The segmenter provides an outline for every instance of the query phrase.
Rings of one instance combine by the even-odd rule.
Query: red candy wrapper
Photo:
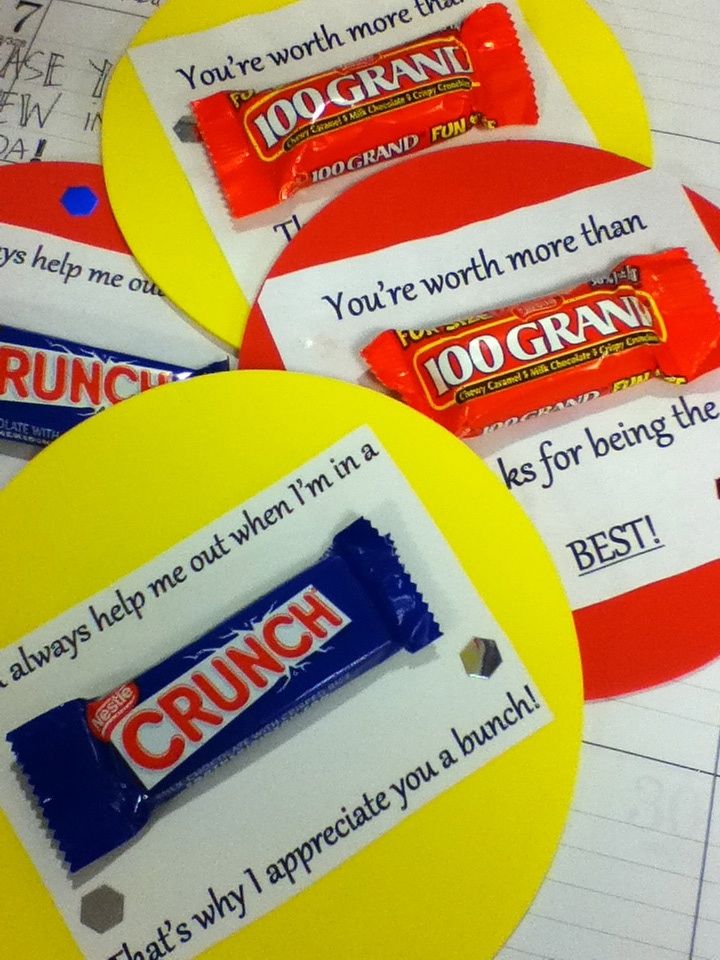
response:
[[[440,32],[352,64],[268,91],[221,92],[192,104],[199,130],[233,217],[244,217],[279,203],[308,185],[410,154],[461,135],[474,128],[485,129],[518,124],[537,124],[538,116],[534,87],[510,14],[502,4],[492,4],[471,14],[460,28]]]
[[[702,276],[683,248],[652,255],[635,256],[617,265],[609,276],[522,305],[495,310],[432,329],[383,332],[361,351],[375,378],[410,405],[437,421],[459,437],[471,437],[501,426],[643,383],[654,376],[681,385],[720,364],[720,315]]]

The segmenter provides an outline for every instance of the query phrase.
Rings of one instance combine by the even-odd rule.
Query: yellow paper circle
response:
[[[244,372],[215,375],[150,391],[84,423],[43,451],[0,495],[5,550],[0,551],[0,619],[3,645],[16,644],[24,634],[110,584],[269,485],[359,426],[369,424],[429,511],[536,682],[554,717],[552,722],[420,810],[300,895],[202,955],[210,960],[339,960],[386,958],[487,960],[495,954],[527,909],[551,862],[570,804],[581,734],[582,680],[573,623],[559,579],[537,533],[507,490],[467,447],[426,418],[372,390],[299,374]],[[0,884],[4,951],[15,960],[78,960],[80,954],[7,820],[0,814]]]
[[[189,315],[218,338],[238,347],[250,306],[241,292],[166,138],[127,55],[119,61],[108,89],[103,118],[103,159],[108,190],[115,215],[135,256],[154,281]],[[651,133],[643,98],[628,60],[612,33],[585,0],[518,0],[529,25],[597,137],[600,147],[650,166],[652,159]],[[173,36],[203,30],[237,18],[271,11],[287,5],[280,0],[217,0],[209,5],[190,0],[169,0],[140,31],[131,46],[137,46]]]

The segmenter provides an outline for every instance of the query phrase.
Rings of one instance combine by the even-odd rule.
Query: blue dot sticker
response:
[[[92,189],[86,186],[77,186],[67,188],[60,199],[62,205],[70,216],[83,217],[91,215],[95,210],[99,202],[99,199]]]

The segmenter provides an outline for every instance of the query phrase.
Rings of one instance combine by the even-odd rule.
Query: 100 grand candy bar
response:
[[[360,351],[374,376],[411,406],[429,416],[460,437],[470,437],[578,402],[575,398],[592,399],[642,383],[654,377],[682,384],[720,366],[720,314],[702,275],[683,248],[655,254],[637,255],[617,264],[610,274],[569,290],[557,292],[520,305],[493,310],[431,329],[384,331]]]
[[[6,737],[72,872],[77,871],[129,841],[144,827],[153,811],[184,787],[320,697],[403,649],[415,654],[441,635],[438,625],[398,557],[390,537],[382,535],[362,517],[338,533],[322,559],[149,670],[97,700],[71,700],[20,726]]]
[[[351,64],[268,91],[222,92],[192,103],[201,137],[233,217],[244,217],[277,204],[304,187],[422,150],[471,131],[518,124],[533,125],[539,121],[533,83],[509,11],[497,2],[471,14],[459,28],[433,34]]]

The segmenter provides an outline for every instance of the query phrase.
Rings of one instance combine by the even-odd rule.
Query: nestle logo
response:
[[[515,308],[515,312],[519,318],[524,319],[531,316],[561,307],[563,303],[563,298],[558,296],[552,296],[543,298],[523,304]]]
[[[102,698],[89,704],[86,713],[88,723],[95,737],[104,742],[110,741],[112,731],[116,725],[138,702],[140,697],[137,685],[133,683],[123,685]]]

